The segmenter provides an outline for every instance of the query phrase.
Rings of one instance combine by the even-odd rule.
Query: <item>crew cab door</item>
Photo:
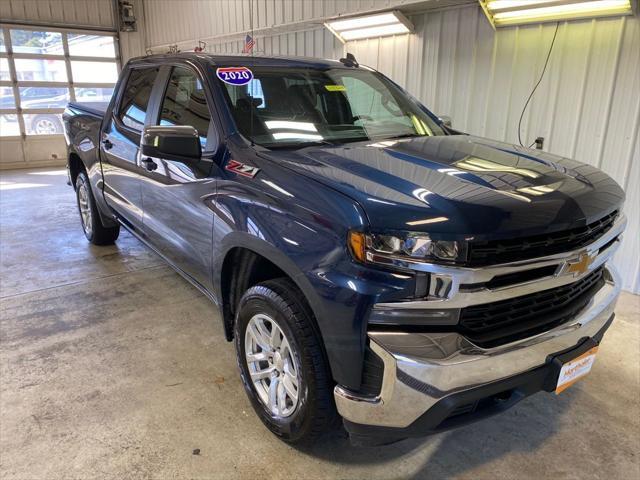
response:
[[[215,180],[209,177],[215,154],[211,151],[218,142],[211,119],[211,111],[206,95],[205,85],[198,73],[188,65],[163,66],[161,83],[166,86],[159,98],[154,124],[166,126],[182,125],[195,127],[199,135],[203,153],[199,160],[182,162],[165,158],[143,156],[140,160],[143,169],[142,194],[144,207],[143,218],[143,230],[146,240],[170,262],[205,288],[211,289],[211,266],[213,219],[212,204],[216,186]]]
[[[157,66],[132,68],[119,89],[118,97],[110,119],[106,121],[101,134],[101,159],[104,182],[104,195],[107,202],[127,222],[136,229],[142,229],[142,197],[140,177],[143,171],[139,163],[139,147],[142,130],[147,121],[147,113],[151,106],[154,89],[158,87],[157,81],[160,70]]]

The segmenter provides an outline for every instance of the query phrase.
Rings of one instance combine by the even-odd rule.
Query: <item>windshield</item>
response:
[[[380,74],[363,69],[334,68],[325,70],[298,68],[252,67],[253,78],[245,85],[235,85],[219,80],[226,93],[226,98],[240,133],[257,144],[270,148],[303,146],[310,143],[322,143],[337,144],[364,140],[379,141],[392,138],[420,136],[445,135],[443,129],[414,102]]]

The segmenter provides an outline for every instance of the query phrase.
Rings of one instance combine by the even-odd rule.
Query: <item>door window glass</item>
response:
[[[191,70],[181,67],[175,67],[172,72],[162,105],[159,125],[186,125],[194,127],[198,132],[203,150],[206,146],[207,135],[211,118],[207,103],[203,84]]]
[[[149,100],[155,79],[158,73],[158,68],[148,68],[144,69],[134,69],[130,72],[120,105],[118,117],[123,124],[131,128],[141,132],[144,126],[146,113]]]

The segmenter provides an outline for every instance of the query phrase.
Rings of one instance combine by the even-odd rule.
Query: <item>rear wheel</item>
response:
[[[277,279],[262,283],[247,290],[240,301],[234,332],[237,357],[243,383],[255,411],[266,426],[276,435],[289,443],[304,443],[318,436],[335,425],[338,419],[333,398],[333,384],[321,341],[310,311],[302,294],[289,279]]]
[[[76,180],[76,192],[77,202],[81,220],[82,227],[86,237],[90,242],[96,245],[106,245],[113,244],[119,235],[119,225],[112,227],[104,227],[101,222],[99,215],[86,173],[80,172]]]

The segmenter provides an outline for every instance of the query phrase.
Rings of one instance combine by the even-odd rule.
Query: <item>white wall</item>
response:
[[[324,19],[341,15],[396,8],[407,10],[441,7],[453,4],[472,4],[476,0],[179,0],[144,0],[146,27],[146,45],[155,50],[166,51],[167,46],[177,44],[182,50],[192,50],[199,39],[211,44],[223,43],[244,38],[251,25],[251,19],[256,38],[278,34],[294,30],[309,30],[321,27]]]

